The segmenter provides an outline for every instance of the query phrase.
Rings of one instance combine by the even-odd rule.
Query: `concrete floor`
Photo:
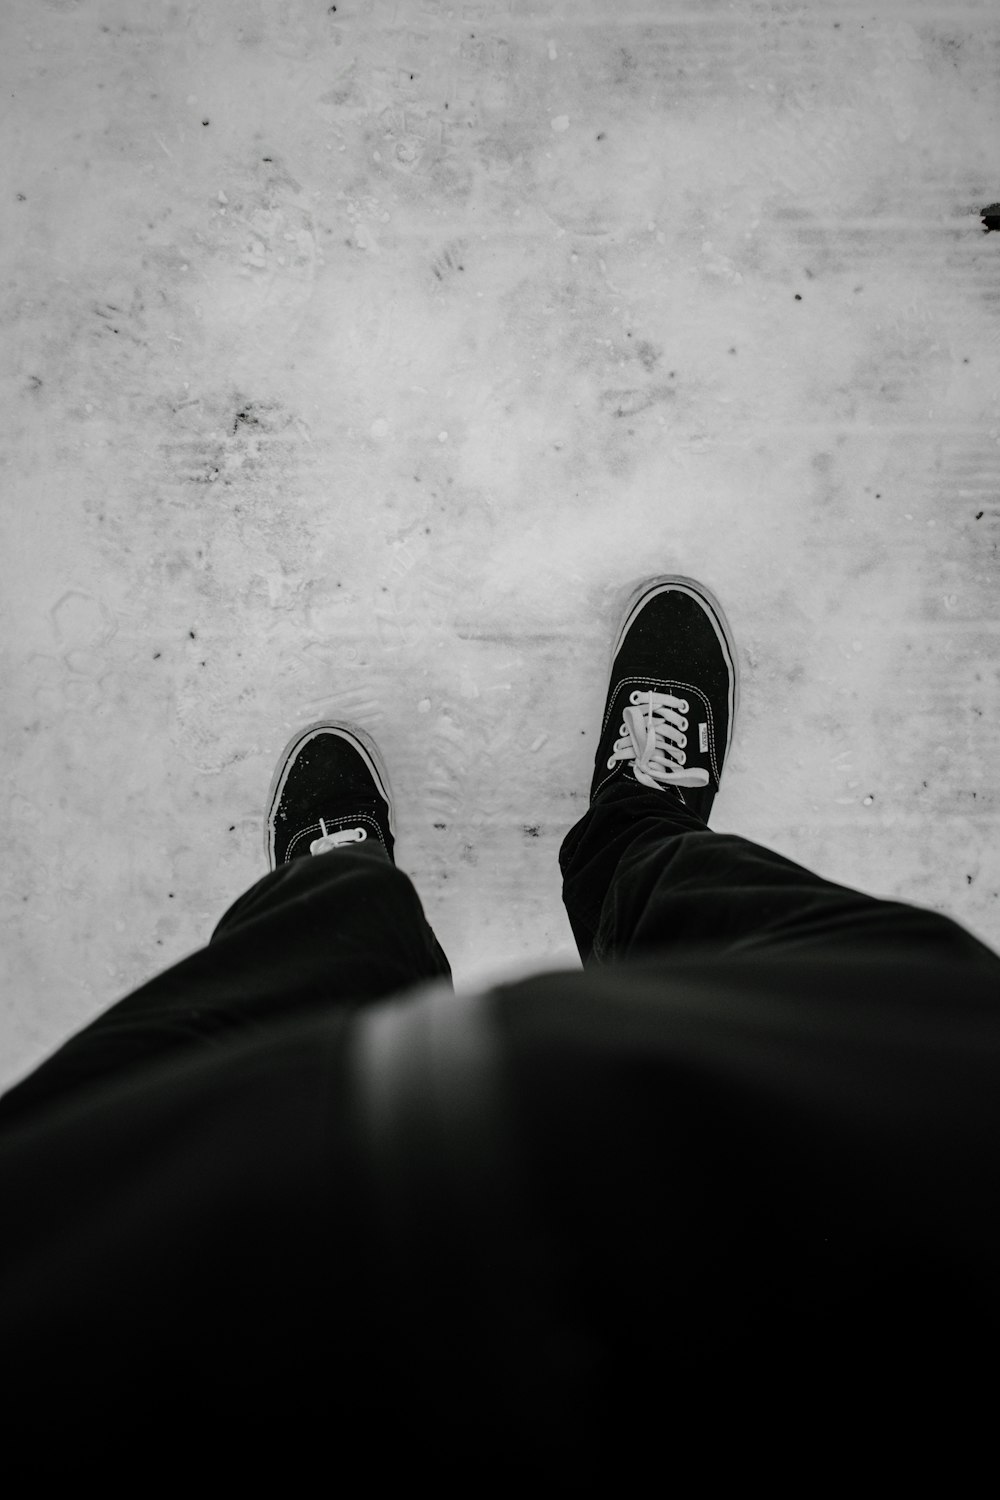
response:
[[[264,800],[278,754],[296,727],[326,715],[354,718],[378,738],[397,794],[398,864],[412,876],[462,989],[492,978],[579,964],[560,899],[559,842],[586,807],[618,590],[631,579],[669,570],[700,578],[722,598],[740,647],[744,701],[712,826],[739,831],[844,884],[945,911],[1000,950],[1000,291],[1000,234],[984,234],[983,210],[1000,197],[1000,12],[995,4],[742,0],[348,0],[6,0],[0,20],[3,471],[0,558],[3,821],[0,1086],[7,1086],[113,1001],[204,944],[225,909],[264,874]]]

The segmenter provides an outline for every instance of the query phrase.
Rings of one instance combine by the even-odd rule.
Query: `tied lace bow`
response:
[[[364,841],[368,836],[365,828],[344,829],[328,834],[325,820],[321,818],[322,836],[310,843],[310,853],[314,855],[322,854],[334,848],[352,843]]]
[[[624,710],[622,732],[626,737],[616,741],[609,768],[617,761],[634,760],[633,774],[638,782],[655,789],[670,785],[696,787],[708,785],[710,778],[707,771],[698,768],[684,769],[687,721],[677,710],[688,707],[685,700],[650,691],[646,695],[635,691],[631,696],[631,706]]]

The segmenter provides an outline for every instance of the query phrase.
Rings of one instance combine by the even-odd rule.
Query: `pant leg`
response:
[[[248,1036],[293,1014],[341,1007],[348,1012],[431,979],[451,979],[450,965],[429,925],[413,883],[376,845],[362,845],[293,861],[267,874],[227,910],[206,946],[142,985],[80,1031],[0,1100],[0,1126],[67,1092],[190,1047],[213,1048],[240,1032]]]
[[[711,948],[712,952],[806,954],[848,941],[852,952],[912,953],[916,950],[959,960],[997,956],[950,917],[915,905],[872,897],[825,879],[776,852],[737,835],[714,831],[672,794],[621,782],[609,786],[568,834],[560,851],[564,902],[583,964],[613,962],[648,952]]]

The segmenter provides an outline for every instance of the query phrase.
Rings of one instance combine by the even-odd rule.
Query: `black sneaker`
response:
[[[651,789],[671,790],[682,803],[707,823],[731,744],[739,697],[739,666],[733,634],[719,602],[707,588],[691,579],[672,574],[646,579],[630,590],[622,624],[611,653],[610,682],[590,800],[613,781],[632,780]]]
[[[270,784],[264,828],[264,844],[270,870],[296,859],[375,839],[394,863],[395,830],[394,804],[385,763],[375,740],[360,726],[340,720],[322,720],[298,730],[282,751]]]

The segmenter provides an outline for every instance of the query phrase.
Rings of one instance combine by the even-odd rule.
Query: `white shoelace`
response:
[[[630,703],[639,706],[625,708],[621,732],[624,737],[616,741],[607,769],[612,769],[617,762],[634,760],[633,774],[638,782],[655,789],[670,786],[702,787],[710,783],[709,773],[703,769],[684,769],[688,702],[684,700],[655,692],[631,693]]]
[[[325,820],[320,818],[323,835],[310,843],[310,854],[315,855],[322,854],[336,847],[366,840],[368,836],[367,831],[363,828],[346,829],[331,833],[327,832]]]

